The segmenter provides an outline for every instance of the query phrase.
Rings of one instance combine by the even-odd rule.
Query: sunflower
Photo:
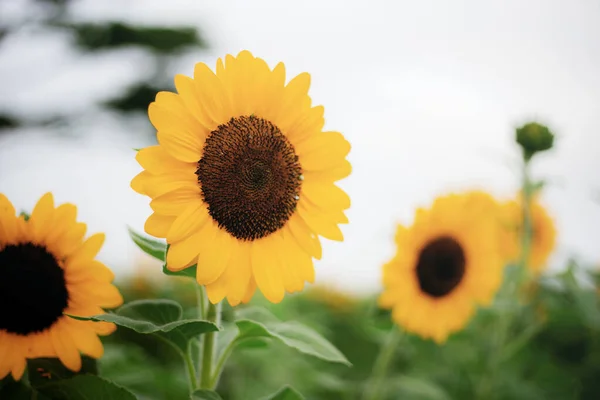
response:
[[[16,216],[14,207],[4,195],[0,194],[0,303],[2,307],[0,311],[0,379],[11,373],[15,380],[21,379],[28,358],[49,357],[58,358],[69,370],[78,371],[81,367],[80,352],[95,358],[102,357],[103,347],[97,335],[107,335],[114,331],[115,325],[76,320],[63,315],[63,313],[86,316],[105,313],[101,307],[112,308],[122,304],[122,298],[116,287],[110,284],[114,277],[108,268],[94,259],[104,240],[104,234],[94,234],[84,241],[86,225],[76,221],[76,207],[71,204],[63,204],[55,208],[52,194],[47,193],[39,201],[28,219],[24,215]]]
[[[383,268],[383,279],[384,291],[379,299],[381,307],[392,309],[392,319],[407,331],[443,343],[451,333],[461,330],[467,323],[478,305],[486,305],[491,302],[501,282],[503,266],[498,247],[498,208],[493,198],[481,192],[448,195],[436,199],[430,208],[417,210],[413,224],[409,227],[399,226],[395,238],[398,253]]]
[[[532,226],[532,240],[528,265],[529,270],[535,274],[539,274],[546,268],[548,260],[554,249],[556,244],[556,228],[553,220],[546,210],[541,204],[537,198],[534,198],[530,207]],[[503,204],[503,225],[504,231],[501,239],[503,255],[508,262],[515,262],[518,260],[521,250],[522,210],[521,199],[507,202]]]
[[[144,170],[131,181],[132,189],[150,197],[153,213],[144,224],[147,234],[166,239],[169,246],[166,261],[168,270],[179,271],[197,264],[197,283],[205,285],[210,302],[216,303],[225,298],[233,305],[249,301],[257,287],[273,303],[281,302],[285,293],[302,290],[305,282],[314,282],[313,258],[321,259],[322,251],[319,236],[338,241],[344,240],[338,224],[349,222],[343,211],[350,207],[350,198],[334,183],[350,174],[351,166],[345,158],[351,148],[340,132],[324,131],[323,106],[312,106],[308,94],[310,75],[304,72],[285,84],[285,67],[281,62],[272,69],[261,59],[243,50],[236,58],[230,55],[216,62],[216,74],[203,63],[196,64],[193,79],[182,75],[175,76],[176,93],[160,92],[149,108],[149,117],[157,132],[158,145],[144,148],[135,157]]]

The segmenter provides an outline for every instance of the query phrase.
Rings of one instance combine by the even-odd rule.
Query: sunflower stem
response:
[[[402,336],[401,332],[397,327],[393,326],[387,336],[386,341],[380,350],[373,367],[372,373],[364,393],[363,394],[363,400],[378,400],[382,393],[382,386],[386,376],[387,372],[399,343]]]
[[[196,388],[196,374],[195,370],[194,363],[190,354],[189,351],[184,354],[182,354],[184,360],[187,368],[190,391],[191,394]]]
[[[523,228],[521,234],[521,249],[519,266],[521,269],[520,273],[524,274],[528,267],[531,249],[531,245],[533,237],[531,215],[531,199],[532,195],[531,191],[532,187],[531,180],[529,174],[529,161],[525,160],[523,168],[523,186],[522,191],[523,195],[522,208],[522,224]]]
[[[200,388],[205,389],[212,389],[218,382],[212,382],[212,376],[213,362],[215,350],[216,332],[209,332],[204,334],[201,358],[202,368],[200,382]],[[207,321],[215,323],[219,326],[220,322],[221,304],[214,305],[209,300],[207,309],[206,318]]]

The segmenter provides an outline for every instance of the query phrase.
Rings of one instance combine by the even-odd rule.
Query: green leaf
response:
[[[262,338],[272,338],[278,340],[282,343],[303,353],[327,361],[345,364],[351,367],[351,364],[341,352],[322,336],[315,331],[299,323],[293,321],[289,322],[271,321],[262,323],[248,319],[240,319],[235,322],[240,332],[234,341],[239,342],[249,339]]]
[[[190,277],[194,279],[196,278],[196,271],[197,265],[195,264],[180,271],[171,271],[167,269],[166,263],[164,264],[163,265],[163,273],[166,275],[173,276],[186,277]],[[166,253],[168,253],[170,246],[171,245],[167,245],[165,256],[166,258]]]
[[[21,211],[20,216],[23,216],[25,221],[28,221],[30,217],[30,214],[24,211]]]
[[[54,400],[136,400],[136,396],[124,388],[117,385],[109,381],[94,375],[79,375],[69,379],[63,380],[50,383],[39,388],[39,391],[43,394]]]
[[[143,300],[133,301],[121,307],[114,313],[110,313],[89,317],[70,316],[74,319],[111,322],[123,327],[131,329],[142,334],[152,334],[167,341],[183,352],[187,351],[189,341],[199,335],[204,333],[218,331],[219,329],[214,323],[197,319],[180,319],[182,315],[182,308],[178,303],[171,300],[161,299],[154,300]]]
[[[82,356],[82,367],[80,371],[74,372],[68,369],[56,358],[43,358],[27,359],[27,365],[28,375],[30,383],[35,389],[47,383],[71,378],[79,374],[97,374],[97,364],[95,359],[86,356]]]
[[[190,399],[193,400],[222,400],[222,399],[219,394],[213,391],[207,390],[196,390],[190,395]]]
[[[443,388],[431,381],[420,378],[407,376],[400,376],[389,379],[387,386],[395,392],[401,391],[408,398],[414,398],[432,400],[450,400],[449,396],[443,389]]]
[[[264,400],[305,400],[304,396],[300,394],[297,390],[289,386],[285,386],[272,395],[268,397],[264,398]]]
[[[167,247],[166,243],[144,236],[138,233],[134,230],[128,226],[128,231],[131,238],[138,247],[147,254],[161,261],[165,261],[166,255],[166,251]]]

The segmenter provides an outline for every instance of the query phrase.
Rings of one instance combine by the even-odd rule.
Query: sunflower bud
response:
[[[554,135],[546,126],[533,122],[516,129],[516,142],[522,147],[525,160],[527,161],[531,159],[535,153],[541,152],[552,148],[554,139]]]

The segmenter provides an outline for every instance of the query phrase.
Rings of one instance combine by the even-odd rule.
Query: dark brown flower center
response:
[[[450,293],[460,282],[464,276],[466,261],[464,252],[461,246],[454,238],[443,236],[430,241],[420,252],[416,268],[416,273],[421,290],[432,297],[443,297]]]
[[[61,316],[68,303],[68,293],[63,270],[56,259],[45,247],[29,243],[9,245],[0,250],[0,329],[16,334],[25,335],[42,331],[53,325]]]
[[[199,161],[196,172],[209,213],[219,226],[237,239],[249,241],[262,238],[282,228],[294,212],[299,198],[302,170],[293,146],[277,127],[268,121],[251,115],[234,118],[211,132],[204,145],[203,156]]]

